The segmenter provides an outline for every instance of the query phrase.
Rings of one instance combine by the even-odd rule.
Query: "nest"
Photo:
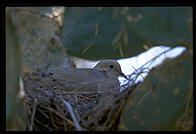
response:
[[[99,131],[117,130],[118,126],[121,112],[126,103],[127,98],[128,98],[137,84],[134,82],[139,75],[131,74],[136,76],[134,79],[130,80],[125,84],[120,87],[116,87],[112,89],[108,89],[103,91],[91,91],[85,92],[76,90],[72,91],[44,90],[40,90],[35,88],[32,90],[25,89],[26,94],[24,104],[25,104],[25,108],[27,115],[27,123],[26,130],[42,130],[57,131],[61,130],[66,131],[73,131],[77,130],[82,131],[88,130],[93,131],[101,130]],[[128,89],[120,93],[120,88],[125,88]],[[135,84],[129,84],[133,82]]]

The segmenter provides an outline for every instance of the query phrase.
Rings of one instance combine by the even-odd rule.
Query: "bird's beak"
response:
[[[123,73],[121,71],[120,76],[121,76],[128,80],[127,76]]]

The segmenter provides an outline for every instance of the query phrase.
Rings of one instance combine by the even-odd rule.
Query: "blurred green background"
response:
[[[26,121],[23,117],[22,99],[18,99],[19,85],[19,76],[24,72],[36,70],[38,68],[44,70],[55,67],[63,66],[67,68],[74,67],[69,56],[73,56],[90,60],[98,60],[106,58],[116,59],[135,56],[154,46],[164,45],[172,47],[178,46],[182,46],[186,47],[186,51],[180,56],[175,59],[168,59],[161,65],[152,70],[147,78],[135,90],[134,94],[127,100],[127,104],[122,114],[120,124],[118,130],[193,130],[193,50],[192,7],[27,7],[21,8],[11,7],[6,9],[6,130],[24,130]]]

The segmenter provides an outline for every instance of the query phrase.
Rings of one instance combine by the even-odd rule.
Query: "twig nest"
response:
[[[59,69],[54,69],[47,72],[38,72],[26,73],[23,78],[24,84],[25,93],[26,93],[25,105],[28,115],[28,120],[27,129],[30,130],[97,130],[107,130],[116,129],[116,124],[118,121],[120,113],[125,102],[123,99],[126,94],[124,93],[120,93],[120,85],[118,80],[118,76],[126,77],[122,72],[119,64],[114,60],[104,60],[99,63],[92,69],[69,69],[65,70]]]

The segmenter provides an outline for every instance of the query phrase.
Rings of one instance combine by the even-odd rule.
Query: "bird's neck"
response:
[[[118,75],[114,72],[110,72],[100,69],[95,69],[101,72],[108,77],[114,79],[118,79]]]

